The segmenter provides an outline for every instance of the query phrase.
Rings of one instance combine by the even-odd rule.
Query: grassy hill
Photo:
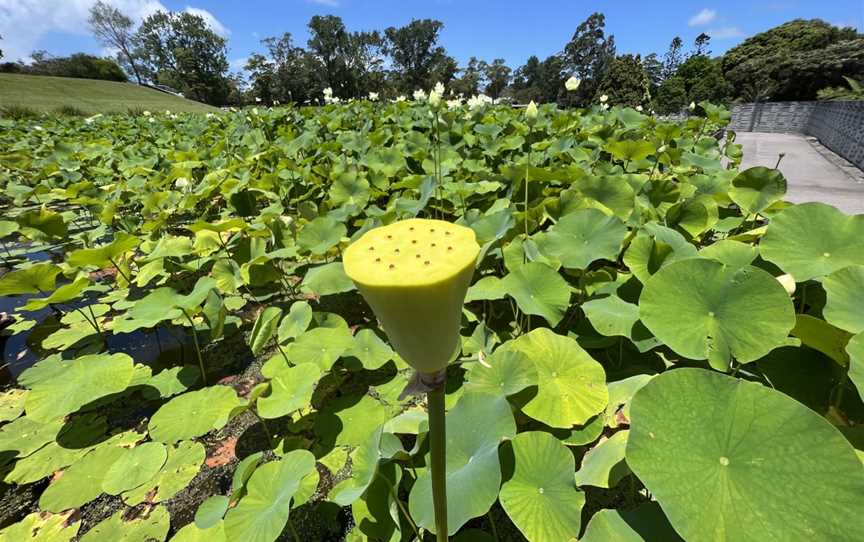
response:
[[[213,107],[133,84],[98,80],[11,74],[0,74],[0,111],[7,106],[20,106],[43,112],[49,112],[62,107],[74,107],[88,114],[125,112],[130,108],[156,111],[167,110],[182,112],[202,112],[215,111]]]

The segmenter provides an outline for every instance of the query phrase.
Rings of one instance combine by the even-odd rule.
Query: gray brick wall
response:
[[[732,119],[729,128],[741,132],[803,133],[818,138],[823,145],[864,170],[864,101],[856,101],[842,102],[827,101],[823,102],[777,102],[734,104],[731,109]]]

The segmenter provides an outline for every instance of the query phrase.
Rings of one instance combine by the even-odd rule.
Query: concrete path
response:
[[[753,133],[738,133],[736,143],[742,144],[744,155],[741,169],[760,165],[773,168],[781,152],[785,154],[779,168],[786,178],[788,183],[787,200],[797,203],[813,201],[823,202],[834,206],[848,214],[864,214],[864,183],[858,181],[817,151],[804,135],[795,134]]]

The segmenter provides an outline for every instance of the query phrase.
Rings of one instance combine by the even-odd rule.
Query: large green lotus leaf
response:
[[[592,486],[606,488],[614,487],[628,471],[624,462],[628,431],[624,430],[615,433],[608,439],[604,440],[591,449],[583,456],[579,471],[576,472],[575,481],[578,486]]]
[[[729,196],[746,214],[755,214],[761,212],[771,205],[781,200],[787,191],[787,183],[785,178],[779,170],[756,165],[740,173],[732,180],[732,186],[729,192]]]
[[[145,501],[155,503],[170,499],[185,488],[199,472],[206,456],[205,448],[201,443],[192,441],[183,441],[174,446],[167,446],[167,458],[160,472],[144,484],[126,492],[122,495],[123,499],[128,505],[133,506]]]
[[[23,269],[18,269],[8,272],[0,278],[0,296],[42,293],[54,290],[56,276],[62,271],[59,267],[51,263],[39,263]]]
[[[24,404],[29,390],[17,389],[11,389],[4,392],[0,393],[0,422],[4,422],[11,421],[19,417],[24,410]]]
[[[355,289],[355,285],[345,273],[342,262],[333,262],[331,263],[318,266],[309,269],[305,275],[301,284],[301,291],[320,296],[329,295],[347,292]]]
[[[466,391],[484,392],[489,394],[509,396],[538,383],[538,375],[537,370],[531,358],[523,352],[518,350],[498,349],[492,355],[488,356],[483,364],[477,363],[471,364],[469,372],[466,376],[467,380],[465,387]]]
[[[333,180],[329,192],[329,196],[331,201],[334,206],[339,206],[347,203],[356,205],[361,208],[365,206],[369,199],[370,195],[370,183],[363,177],[358,175],[356,171],[341,173]]]
[[[58,512],[71,508],[78,507],[94,499],[102,493],[102,483],[107,467],[114,463],[124,453],[125,448],[106,442],[89,453],[66,469],[60,477],[55,479],[45,490],[40,497],[39,504],[41,509],[53,512]]]
[[[141,328],[150,328],[165,320],[172,320],[181,316],[183,312],[176,308],[173,308],[177,300],[181,297],[172,287],[162,287],[154,290],[141,299],[136,301],[124,316],[114,321],[111,329],[116,333],[128,333]]]
[[[318,217],[307,224],[301,229],[297,239],[298,245],[313,254],[319,255],[325,253],[339,242],[348,233],[345,225],[330,217]]]
[[[28,311],[38,311],[52,304],[64,303],[78,298],[85,288],[92,283],[85,277],[81,277],[70,283],[63,285],[58,288],[47,297],[39,298],[32,298],[27,302],[21,310]]]
[[[659,505],[655,502],[646,502],[631,510],[600,510],[592,517],[580,541],[585,542],[636,542],[649,541],[682,542],[681,538],[672,528]]]
[[[673,263],[660,269],[645,285],[639,300],[640,319],[653,334],[678,354],[696,360],[706,359],[717,370],[727,370],[732,357],[743,363],[754,361],[786,342],[789,333],[796,323],[793,304],[784,288],[767,272],[751,266],[736,269],[712,260],[694,258]]]
[[[21,234],[29,238],[38,240],[51,239],[61,239],[66,237],[68,232],[68,227],[60,213],[50,210],[44,206],[37,210],[29,211],[19,215],[16,219],[20,227]]]
[[[118,232],[111,243],[94,248],[88,248],[80,249],[70,252],[66,259],[66,263],[72,267],[97,267],[101,268],[116,263],[119,257],[128,252],[133,250],[140,244],[140,240],[136,237],[124,232]]]
[[[194,521],[203,531],[214,526],[221,522],[230,504],[230,497],[223,495],[212,495],[203,501],[196,510]]]
[[[666,220],[667,224],[676,226],[686,232],[692,237],[697,237],[713,227],[719,221],[719,210],[715,199],[710,196],[699,196],[680,201],[668,209],[666,213]]]
[[[613,509],[603,509],[594,514],[589,522],[584,534],[580,540],[583,542],[644,542],[644,538],[637,533],[622,517],[618,511]]]
[[[310,404],[313,391],[317,382],[321,376],[321,371],[316,364],[306,363],[291,367],[283,364],[283,367],[270,377],[270,394],[265,397],[259,397],[257,401],[258,413],[264,418],[277,418],[286,415]]]
[[[158,506],[140,515],[134,515],[130,518],[126,510],[122,508],[95,526],[80,538],[80,542],[101,542],[109,540],[113,542],[139,542],[164,541],[170,528],[170,515],[166,507]]]
[[[281,318],[283,314],[282,309],[276,306],[267,306],[258,316],[248,339],[251,352],[255,355],[260,354],[267,346],[274,337]]]
[[[517,304],[522,311],[528,314],[543,316],[553,327],[560,322],[569,306],[571,292],[569,286],[559,273],[547,265],[537,262],[529,262],[506,275],[502,281],[502,285],[507,294],[514,298]]]
[[[346,542],[372,540],[398,542],[402,539],[400,535],[400,517],[395,513],[398,508],[390,487],[399,487],[402,476],[402,468],[393,464],[387,464],[382,467],[370,485],[363,499],[355,500],[351,505],[351,512],[356,528],[345,538]]]
[[[564,267],[574,269],[585,269],[594,261],[605,259],[615,261],[621,249],[621,244],[627,235],[628,231],[625,225],[616,216],[608,216],[600,210],[591,208],[578,210],[564,216],[546,233],[536,239],[542,253],[557,259]]]
[[[477,300],[490,300],[503,299],[507,294],[504,281],[496,276],[487,276],[480,279],[468,289],[465,299],[466,303]],[[521,256],[519,267],[522,265]]]
[[[171,307],[187,311],[193,311],[199,307],[205,300],[212,290],[218,288],[217,283],[213,278],[207,277],[202,277],[197,280],[192,291],[186,295],[179,295],[173,301]]]
[[[805,345],[824,354],[844,366],[848,365],[849,359],[845,349],[853,334],[830,324],[823,320],[807,314],[797,314],[795,325],[790,334],[797,338]]]
[[[165,258],[169,258],[184,259],[184,257],[194,254],[193,240],[189,238],[167,235],[159,239],[159,240],[150,252],[142,261],[147,262]]]
[[[242,401],[233,389],[227,386],[216,385],[199,390],[185,393],[172,399],[160,407],[149,421],[148,429],[152,438],[157,441],[169,444],[203,435],[214,429],[219,429],[226,424],[233,409],[241,405]]]
[[[227,542],[224,530],[224,521],[220,521],[216,524],[208,529],[202,529],[192,522],[181,528],[170,540],[170,542]]]
[[[95,400],[125,390],[131,381],[134,371],[132,359],[125,353],[115,354],[96,354],[84,356],[73,360],[62,361],[63,371],[52,378],[41,381],[34,385],[28,395],[25,406],[28,416],[36,420],[49,421],[73,412]]]
[[[55,439],[64,423],[59,419],[53,419],[46,422],[39,421],[29,416],[25,416],[17,419],[5,425],[0,428],[0,451],[5,455],[10,452],[16,452],[17,457],[26,457]]]
[[[102,484],[103,491],[110,495],[116,495],[139,486],[153,478],[162,468],[167,458],[167,451],[164,444],[157,442],[148,442],[125,450],[117,460],[107,468]]]
[[[301,334],[306,331],[312,320],[313,310],[307,301],[295,301],[291,306],[288,313],[282,320],[279,326],[277,334],[280,343],[285,343],[289,340],[297,337]]]
[[[345,353],[357,358],[366,370],[374,370],[379,368],[394,358],[395,353],[372,329],[362,329],[355,334],[354,339],[354,345]]]
[[[463,394],[452,410],[446,414],[446,468],[448,533],[451,537],[469,520],[486,514],[497,499],[501,478],[498,449],[499,443],[505,439],[512,439],[516,434],[516,428],[510,406],[505,396],[482,393],[469,392]],[[434,533],[435,526],[432,496],[431,474],[428,469],[418,477],[409,495],[409,510],[417,525]]]
[[[579,209],[585,206],[595,206],[598,202],[603,209],[607,209],[620,219],[625,220],[632,214],[635,203],[635,191],[622,176],[595,176],[591,175],[578,180],[574,187],[578,194],[572,201]],[[565,206],[564,213],[570,204],[563,201],[566,192],[562,192],[562,202]]]
[[[829,323],[852,333],[858,333],[864,331],[864,265],[858,265],[844,268],[834,272],[823,281],[822,285],[826,293],[826,303],[823,309],[823,316]]]
[[[615,158],[626,162],[642,160],[655,152],[656,148],[654,144],[648,141],[642,140],[620,140],[611,142],[606,145],[606,150]]]
[[[19,230],[19,226],[17,222],[10,221],[4,220],[0,220],[0,239],[7,237]]]
[[[848,374],[850,379],[857,389],[859,396],[864,398],[864,332],[861,332],[850,340],[845,348],[850,360]]]
[[[346,395],[329,402],[322,408],[315,422],[315,432],[326,442],[332,442],[336,445],[351,446],[358,446],[367,441],[368,437],[378,426],[382,425],[396,413],[393,408],[388,408],[380,401],[368,395]]]
[[[727,239],[723,239],[707,246],[699,250],[699,256],[704,258],[713,259],[729,266],[736,268],[741,268],[749,265],[758,257],[759,253],[757,248],[749,244],[738,241]]]
[[[630,270],[643,284],[656,272],[664,266],[679,260],[695,257],[697,253],[697,249],[676,231],[654,223],[649,223],[644,225],[637,235],[630,243],[624,255],[624,262]]]
[[[223,233],[227,232],[243,230],[247,228],[246,222],[240,218],[233,218],[228,220],[224,220],[219,222],[207,222],[200,219],[186,228],[194,233],[202,231],[209,231]]]
[[[642,353],[662,343],[652,335],[639,320],[639,309],[637,305],[625,301],[616,295],[610,295],[602,298],[593,299],[582,304],[582,308],[595,330],[603,336],[620,336],[629,338]]]
[[[609,400],[604,369],[574,339],[556,334],[547,328],[538,328],[501,347],[522,352],[534,363],[537,373],[538,393],[521,409],[525,414],[552,427],[569,428],[575,425],[582,425],[605,408]]]
[[[793,275],[797,283],[827,275],[850,265],[864,265],[864,252],[861,248],[861,241],[864,237],[864,215],[848,216],[831,206],[816,202],[790,206],[771,218],[767,231],[760,244],[760,252],[763,258],[777,265],[784,271]]]
[[[305,332],[289,345],[287,352],[289,359],[296,364],[309,363],[314,363],[323,371],[329,370],[335,361],[353,347],[355,341],[349,330],[342,328],[335,328],[319,327]]]
[[[81,525],[81,521],[74,521],[72,516],[77,512],[71,510],[63,513],[55,514],[48,512],[34,512],[29,514],[20,521],[6,527],[0,531],[0,542],[68,542],[76,536]]]
[[[547,432],[524,432],[516,436],[512,442],[515,464],[513,475],[501,488],[499,497],[502,507],[513,522],[529,542],[542,542],[555,540],[566,541],[577,538],[580,530],[582,508],[585,502],[585,495],[576,489],[572,475],[575,466],[573,455],[563,444]]]
[[[382,432],[382,427],[378,426],[365,441],[354,449],[350,454],[351,462],[351,476],[335,485],[330,492],[328,499],[341,506],[349,506],[362,496],[378,474],[379,463],[382,458],[380,447]]]
[[[864,469],[849,442],[827,420],[783,394],[758,384],[695,368],[671,369],[652,380],[635,395],[631,408],[631,430],[626,452],[627,463],[663,508],[673,527],[686,540],[751,540],[784,542],[792,540],[829,541],[858,539],[864,530],[864,519],[858,508],[864,488]]]
[[[402,152],[399,149],[390,147],[382,147],[377,150],[369,152],[366,156],[366,162],[370,170],[377,173],[381,173],[388,177],[393,177],[401,170],[406,167],[406,162]]]
[[[298,489],[302,479],[315,468],[315,457],[307,450],[295,450],[288,453],[281,459],[258,467],[247,483],[247,492],[236,507],[228,511],[224,521],[226,539],[248,542],[273,542],[279,537],[288,522],[292,498]]]

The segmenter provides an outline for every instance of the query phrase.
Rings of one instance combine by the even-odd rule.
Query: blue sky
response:
[[[726,0],[722,2],[700,1],[620,1],[551,0],[530,2],[502,0],[291,0],[109,0],[137,20],[158,9],[190,10],[205,16],[220,33],[228,38],[229,56],[233,68],[241,67],[247,54],[260,49],[259,39],[289,31],[301,45],[308,39],[306,24],[314,14],[334,14],[342,17],[349,29],[380,29],[407,24],[412,18],[435,18],[445,23],[440,42],[462,63],[472,55],[489,60],[501,56],[514,68],[533,54],[543,57],[561,50],[579,23],[595,10],[606,14],[608,33],[614,34],[619,52],[663,54],[673,36],[680,35],[688,44],[702,31],[712,34],[712,52],[719,54],[749,36],[794,18],[820,18],[835,24],[854,26],[864,31],[864,0]],[[66,54],[77,51],[100,53],[102,48],[87,34],[86,21],[87,8],[96,0],[0,0],[0,47],[9,59],[27,55],[34,49],[45,49],[54,54]]]

